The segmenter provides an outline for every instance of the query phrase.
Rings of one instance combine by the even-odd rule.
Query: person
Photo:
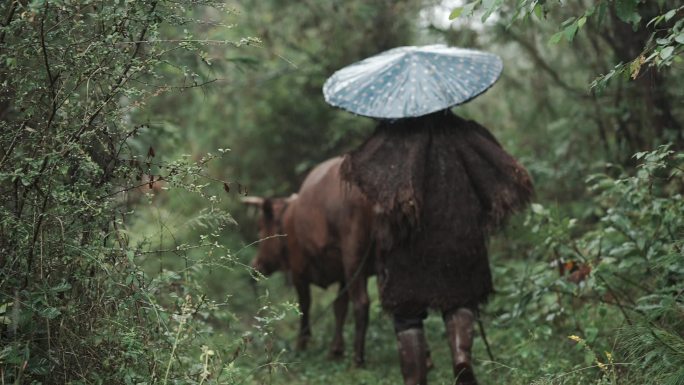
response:
[[[427,384],[426,345],[423,324],[429,308],[441,311],[452,355],[452,364],[457,385],[477,384],[472,365],[473,326],[479,307],[493,291],[486,243],[488,234],[503,223],[508,216],[528,203],[533,193],[532,183],[528,173],[498,142],[488,130],[475,122],[462,119],[447,110],[415,118],[381,121],[372,136],[358,148],[347,155],[342,165],[342,178],[358,186],[378,210],[374,237],[377,244],[376,266],[381,304],[393,317],[402,374],[406,385]]]

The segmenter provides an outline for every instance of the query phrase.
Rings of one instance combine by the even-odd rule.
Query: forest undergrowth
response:
[[[496,293],[482,311],[481,317],[493,356],[489,356],[481,334],[477,332],[475,352],[477,374],[482,384],[499,384],[503,379],[510,384],[681,384],[684,353],[683,327],[684,227],[684,201],[681,196],[684,186],[684,155],[663,146],[654,151],[635,154],[637,169],[625,170],[613,165],[606,165],[605,172],[588,176],[586,186],[590,198],[579,217],[573,218],[556,207],[535,203],[529,211],[492,240],[491,247]],[[326,357],[333,326],[333,316],[329,306],[336,290],[314,290],[314,338],[310,351],[297,353],[293,348],[296,335],[297,315],[290,312],[275,328],[276,344],[284,352],[280,359],[285,363],[273,383],[311,384],[328,383],[351,384],[394,384],[400,382],[391,318],[381,312],[373,280],[369,285],[373,302],[368,339],[368,363],[365,369],[352,369],[349,352],[343,361],[330,361]],[[435,367],[430,374],[430,383],[451,384],[450,354],[444,336],[444,327],[438,314],[432,314],[425,325]],[[295,300],[293,289],[287,287],[284,277],[276,276],[261,284],[261,290],[268,290],[272,300]],[[353,334],[352,324],[348,322],[346,334],[348,340]]]
[[[490,251],[496,292],[480,314],[492,355],[480,333],[475,346],[476,373],[482,384],[684,384],[684,129],[682,58],[684,47],[684,8],[676,1],[619,0],[551,2],[538,0],[476,1],[448,10],[459,19],[443,28],[427,12],[447,5],[429,0],[349,0],[344,2],[202,1],[7,0],[0,4],[0,384],[395,384],[401,381],[391,319],[380,310],[374,279],[369,284],[372,302],[365,368],[351,367],[352,322],[346,323],[347,355],[337,362],[326,359],[332,331],[334,290],[314,289],[312,344],[307,352],[294,351],[298,320],[295,292],[283,274],[257,279],[248,266],[258,244],[253,212],[239,203],[242,195],[285,196],[296,190],[307,170],[323,160],[356,147],[370,132],[375,123],[328,107],[321,96],[321,84],[336,69],[380,51],[400,45],[437,42],[493,51],[502,57],[506,68],[497,86],[454,112],[490,127],[502,144],[528,168],[536,183],[536,202],[491,238]],[[433,313],[425,324],[435,366],[429,375],[432,384],[450,384],[452,376],[441,318]]]

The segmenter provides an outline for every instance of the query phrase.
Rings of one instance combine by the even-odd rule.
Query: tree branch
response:
[[[9,146],[5,152],[3,156],[2,160],[0,160],[0,169],[2,169],[2,167],[7,160],[8,160],[10,155],[14,149],[17,140],[20,135],[24,129],[26,125],[26,120],[24,120],[15,134]]]
[[[18,0],[12,0],[8,13],[2,25],[3,29],[0,33],[0,49],[4,45],[4,41],[6,33],[6,30],[3,28],[8,26],[12,20],[15,13],[18,2]]]
[[[144,39],[151,23],[150,20],[147,20],[135,42],[135,47],[123,71],[114,83],[111,90],[108,95],[104,98],[104,102],[93,112],[88,120],[81,127],[66,143],[76,141],[94,121],[99,115],[107,104],[118,94],[120,88],[127,82],[131,75],[129,72],[133,66],[134,60],[138,55],[142,46],[144,43]],[[148,14],[148,17],[152,15],[156,9],[158,2],[154,0]]]
[[[547,73],[556,84],[562,88],[578,97],[585,98],[589,98],[591,97],[586,90],[573,87],[563,80],[560,76],[543,58],[533,43],[531,43],[515,33],[510,29],[502,29],[502,32],[522,47],[528,54],[531,58],[543,71]]]
[[[57,97],[54,86],[58,76],[53,77],[49,62],[47,49],[45,39],[44,23],[48,15],[49,6],[49,2],[45,1],[45,6],[44,13],[41,19],[40,28],[40,40],[44,64],[46,71],[49,88],[52,100],[51,103],[51,111],[45,130],[48,131],[56,114],[57,108],[57,103],[56,99]]]

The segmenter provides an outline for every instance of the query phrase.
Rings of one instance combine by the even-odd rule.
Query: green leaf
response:
[[[599,333],[599,329],[595,327],[587,327],[585,330],[585,334],[586,340],[591,343],[595,341]]]
[[[567,27],[563,30],[563,33],[566,39],[570,42],[572,42],[576,34],[578,29],[578,25],[577,23],[573,23]]]
[[[585,18],[588,17],[592,16],[596,10],[596,6],[595,5],[590,7],[585,11],[585,15],[584,16]]]
[[[674,47],[672,46],[667,46],[660,51],[660,58],[664,60],[667,60],[670,56],[671,58],[673,51],[674,53]]]
[[[674,17],[677,11],[676,9],[673,9],[665,13],[664,17],[665,21],[668,21]]]
[[[655,17],[648,22],[646,26],[647,28],[651,26],[652,23],[655,27],[656,26],[663,20],[664,16],[662,15]]]
[[[559,32],[552,35],[552,36],[549,40],[549,44],[556,44],[560,42],[563,36],[563,32]]]
[[[453,20],[457,18],[461,15],[463,11],[463,7],[458,7],[453,9],[449,16],[449,20]]]
[[[478,1],[474,1],[463,6],[461,11],[461,15],[468,17],[468,16],[472,16],[473,13],[475,8],[479,3],[479,0]]]
[[[607,13],[607,4],[606,2],[602,2],[598,4],[598,25],[602,25],[605,20],[605,17]]]
[[[54,307],[46,307],[48,308],[39,309],[38,313],[43,317],[49,319],[53,319],[60,315],[61,314],[60,310]]]
[[[543,9],[541,5],[540,4],[536,4],[534,7],[534,10],[533,10],[535,14],[540,20],[543,19]]]
[[[561,27],[566,27],[575,22],[576,21],[576,17],[570,17],[561,23]]]
[[[63,281],[61,283],[56,285],[56,286],[51,287],[50,290],[53,292],[62,292],[67,291],[71,289],[71,284],[67,282]]]
[[[684,44],[684,32],[680,32],[674,39],[677,43]]]
[[[587,18],[588,17],[584,16],[580,18],[577,23],[578,28],[582,28],[585,24],[587,20]]]
[[[640,15],[637,11],[639,0],[615,0],[615,7],[617,16],[623,21],[634,25],[638,23],[641,19]]]
[[[485,11],[481,19],[483,22],[487,20],[501,5],[503,1],[504,0],[482,0],[482,7]]]
[[[533,213],[540,215],[548,215],[549,211],[545,209],[543,205],[536,203],[532,203],[530,206]]]

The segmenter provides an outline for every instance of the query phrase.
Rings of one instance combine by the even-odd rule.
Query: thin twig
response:
[[[16,132],[12,140],[3,157],[0,161],[0,170],[4,164],[8,159],[16,144],[16,140],[17,140],[19,136],[26,126],[26,120],[24,120],[21,124],[19,128]]]
[[[484,326],[482,321],[478,316],[477,321],[483,341],[485,344],[486,350],[491,361],[494,362],[495,360],[488,341],[486,335]]]
[[[617,295],[617,294],[603,277],[599,274],[595,274],[596,277],[603,282],[605,286],[615,300],[618,307],[621,312],[625,318],[626,321],[630,326],[634,324],[633,323],[627,313],[620,301]]]
[[[562,88],[578,97],[587,99],[591,97],[587,91],[572,86],[563,80],[557,72],[546,61],[541,55],[536,47],[532,44],[513,32],[511,29],[505,29],[504,27],[503,32],[522,47],[539,67],[550,76],[553,81]]]

